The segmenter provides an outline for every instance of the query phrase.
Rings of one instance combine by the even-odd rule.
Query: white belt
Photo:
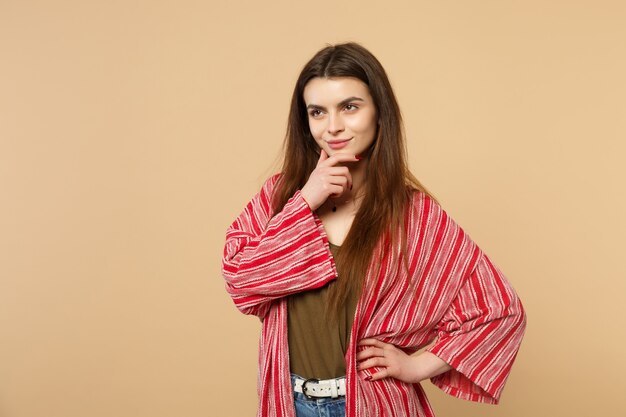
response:
[[[302,393],[310,398],[326,398],[328,397],[335,398],[346,395],[346,378],[344,377],[333,379],[322,380],[312,379],[305,380],[297,377],[295,379],[294,391],[297,392]]]

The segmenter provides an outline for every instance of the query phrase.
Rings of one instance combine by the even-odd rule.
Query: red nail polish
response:
[[[363,157],[359,155],[355,155],[355,158],[358,160],[362,160],[363,158]]]
[[[372,379],[372,376],[370,375],[365,378],[368,382],[369,381]]]

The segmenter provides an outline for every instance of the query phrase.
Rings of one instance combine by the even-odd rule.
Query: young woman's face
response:
[[[348,77],[326,78],[317,77],[310,80],[304,88],[303,96],[307,109],[309,126],[312,135],[320,148],[324,149],[329,156],[339,152],[359,155],[367,151],[376,137],[378,124],[376,107],[366,84],[356,78]]]

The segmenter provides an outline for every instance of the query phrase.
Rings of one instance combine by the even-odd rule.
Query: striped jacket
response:
[[[378,369],[357,371],[355,358],[358,340],[371,336],[411,353],[436,340],[428,350],[451,365],[452,369],[431,379],[433,383],[447,393],[460,398],[488,403],[497,403],[523,337],[526,319],[520,300],[502,273],[436,202],[422,193],[416,192],[405,216],[408,241],[408,270],[394,258],[397,250],[381,239],[377,246],[356,311],[346,359],[347,375],[346,417],[383,416],[435,416],[420,384],[410,384],[391,378],[370,382],[364,378]],[[227,290],[239,310],[259,317],[262,322],[258,375],[259,417],[294,417],[293,393],[290,384],[287,329],[287,295],[321,287],[337,277],[337,272],[322,223],[297,190],[280,213],[273,216],[270,208],[272,192],[280,174],[276,174],[268,180],[227,230],[222,267]]]

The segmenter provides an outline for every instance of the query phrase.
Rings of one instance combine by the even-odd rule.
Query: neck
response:
[[[360,161],[353,163],[349,167],[353,182],[352,184],[353,186],[351,192],[352,196],[359,195],[364,191],[363,187],[365,183],[365,180],[367,168],[369,162],[368,158],[365,158]]]

